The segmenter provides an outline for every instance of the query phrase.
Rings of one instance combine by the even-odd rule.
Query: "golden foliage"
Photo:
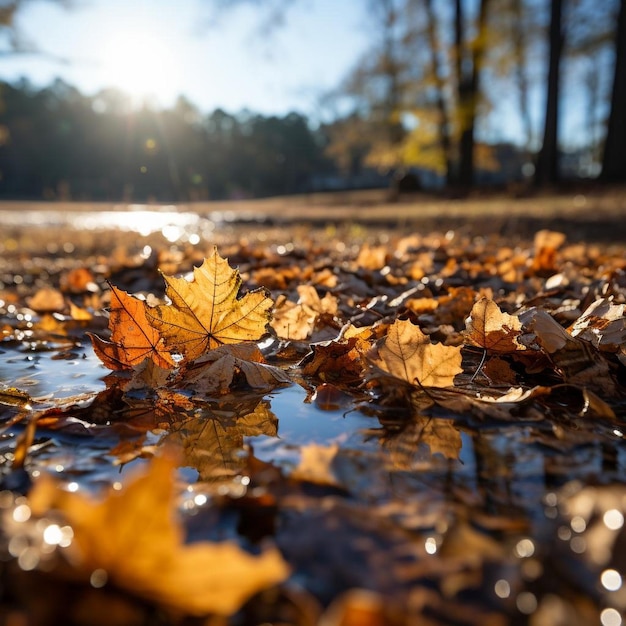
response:
[[[378,358],[374,361],[379,367],[395,377],[405,380],[412,384],[422,387],[447,387],[454,385],[454,377],[462,372],[461,363],[461,348],[457,346],[445,346],[441,344],[432,344],[427,336],[416,326],[407,320],[397,320],[389,329],[388,333],[378,350]]]
[[[274,304],[265,289],[259,289],[237,298],[242,281],[238,271],[231,268],[214,248],[212,255],[193,271],[193,281],[165,275],[166,295],[171,299],[171,305],[161,305],[149,311],[150,323],[161,333],[167,346],[173,351],[180,352],[187,360],[192,360],[221,345],[255,341],[262,337],[270,320],[270,311]]]

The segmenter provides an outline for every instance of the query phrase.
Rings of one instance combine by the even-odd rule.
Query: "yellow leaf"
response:
[[[462,359],[460,346],[445,346],[441,344],[432,344],[427,336],[423,334],[419,328],[407,320],[397,320],[389,329],[387,336],[378,350],[379,360],[378,365],[384,370],[396,377],[423,387],[445,387],[454,385],[454,377],[462,372],[461,363]]]
[[[521,333],[522,325],[519,318],[503,312],[493,300],[484,297],[474,304],[467,322],[466,338],[470,344],[483,348],[488,351],[499,353],[509,353],[526,348],[517,342],[517,338]]]
[[[214,613],[226,615],[236,612],[247,599],[257,592],[284,580],[288,574],[287,566],[276,549],[267,550],[259,556],[252,556],[231,542],[216,543],[202,542],[185,545],[182,526],[175,516],[174,462],[166,457],[156,457],[145,474],[138,476],[121,491],[110,490],[104,499],[98,502],[87,496],[62,490],[49,478],[37,481],[30,497],[31,510],[38,515],[46,515],[50,509],[55,509],[65,516],[74,533],[72,545],[65,549],[70,563],[78,574],[88,578],[97,570],[102,570],[107,581],[124,590],[165,607],[193,615]]]
[[[232,268],[214,249],[212,255],[199,267],[193,269],[193,281],[164,275],[166,294],[173,304],[156,307],[148,312],[152,324],[162,335],[168,347],[192,360],[221,345],[259,340],[266,331],[273,302],[264,289],[253,290],[241,298],[237,298],[242,281],[238,271]]]

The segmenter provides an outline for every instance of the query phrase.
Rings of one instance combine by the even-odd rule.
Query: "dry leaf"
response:
[[[550,354],[562,349],[568,344],[572,342],[572,338],[547,311],[534,307],[524,312],[520,317],[520,319],[527,330],[535,336],[532,338],[537,345],[546,352]]]
[[[49,287],[40,288],[32,297],[27,298],[27,303],[30,308],[39,313],[50,312],[60,312],[66,309],[66,303],[63,294],[56,289]]]
[[[541,230],[536,233],[534,241],[535,255],[531,267],[532,271],[538,273],[548,273],[553,272],[557,269],[556,265],[557,251],[563,244],[567,238],[563,233],[547,230]]]
[[[35,515],[44,516],[53,508],[64,516],[73,530],[73,542],[64,552],[77,574],[88,579],[95,570],[105,570],[107,581],[124,590],[165,607],[188,614],[199,615],[214,613],[226,615],[236,612],[251,595],[286,579],[288,568],[276,548],[267,550],[259,556],[252,556],[231,542],[216,543],[202,542],[185,545],[182,526],[175,516],[174,464],[171,459],[155,457],[146,474],[138,476],[121,491],[110,489],[105,498],[98,502],[87,496],[62,490],[49,477],[36,482],[30,497],[30,506]]]
[[[181,372],[180,383],[186,387],[192,386],[195,392],[207,394],[220,394],[227,393],[232,385],[235,374],[240,372],[252,388],[262,390],[268,390],[292,382],[287,374],[279,368],[267,364],[257,346],[253,344],[243,344],[239,345],[226,345],[215,349],[197,359]]]
[[[610,298],[604,298],[596,301],[589,306],[569,330],[571,335],[592,344],[597,348],[617,352],[620,347],[626,343],[626,304],[614,304]]]
[[[483,297],[475,303],[467,320],[465,337],[470,344],[480,347],[490,352],[501,353],[507,353],[524,350],[525,346],[519,344],[517,340],[521,333],[522,325],[518,317],[502,312],[494,301]]]
[[[303,368],[303,373],[308,376],[315,376],[325,381],[332,380],[348,384],[362,380],[364,368],[362,358],[371,348],[373,332],[369,329],[356,329],[350,325],[339,339],[312,345],[312,351],[301,364]]]
[[[192,360],[219,346],[258,340],[265,334],[273,302],[264,289],[253,290],[238,300],[237,296],[242,282],[238,270],[232,269],[214,248],[212,255],[193,271],[193,281],[164,275],[166,293],[172,304],[155,307],[148,312],[152,325],[160,332],[169,348]]]
[[[462,359],[460,347],[446,346],[439,344],[432,344],[429,339],[419,328],[407,320],[397,320],[389,329],[388,333],[378,350],[377,365],[394,376],[407,381],[412,384],[424,387],[445,387],[454,385],[454,377],[462,372],[461,363]]]
[[[299,285],[297,291],[299,296],[297,304],[285,299],[277,308],[271,325],[279,338],[294,340],[303,340],[311,335],[320,316],[324,315],[335,316],[338,311],[338,303],[336,297],[329,293],[320,299],[316,289],[311,285]]]
[[[150,325],[146,315],[148,308],[144,301],[138,299],[111,285],[111,300],[109,326],[111,330],[111,341],[106,341],[95,335],[89,334],[95,352],[105,366],[112,370],[131,369],[140,364],[146,359],[151,359],[155,365],[165,369],[175,367],[175,363],[165,346],[157,330]]]

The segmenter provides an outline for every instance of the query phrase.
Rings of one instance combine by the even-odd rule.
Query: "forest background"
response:
[[[626,181],[626,0],[457,0],[445,4],[430,0],[368,0],[370,47],[337,88],[323,95],[319,105],[333,114],[313,121],[300,112],[277,115],[219,110],[204,113],[182,94],[173,106],[161,107],[148,99],[139,102],[115,87],[88,96],[60,79],[43,88],[24,80],[0,83],[0,199],[96,200],[132,202],[170,202],[262,197],[331,190],[391,186],[409,191],[446,189],[463,194],[476,187],[497,187],[515,191],[581,180],[615,183]],[[26,2],[17,0],[0,5],[2,56],[38,52],[21,38],[16,19]],[[505,93],[511,104],[508,124],[516,128],[517,141],[501,136],[492,121],[494,109]],[[270,33],[295,4],[295,0],[258,3]],[[578,107],[584,125],[565,125],[562,111]],[[211,3],[227,18],[232,7],[247,1]]]

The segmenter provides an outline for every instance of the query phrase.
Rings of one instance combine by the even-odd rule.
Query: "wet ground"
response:
[[[610,390],[590,373],[563,379],[517,364],[510,387],[551,390],[488,412],[446,401],[431,403],[387,393],[380,385],[313,374],[304,365],[311,360],[311,345],[333,339],[347,320],[362,328],[401,315],[417,322],[436,340],[458,345],[475,294],[491,294],[510,312],[539,305],[566,328],[597,298],[611,298],[615,306],[626,302],[626,259],[620,210],[579,213],[580,197],[548,220],[532,215],[462,216],[442,213],[420,217],[360,212],[316,213],[313,220],[218,210],[206,212],[142,206],[96,212],[51,207],[1,211],[0,270],[0,404],[4,515],[13,514],[21,496],[43,472],[55,475],[68,490],[94,492],[121,480],[168,443],[181,449],[180,502],[189,541],[233,539],[252,551],[271,541],[292,568],[291,578],[278,589],[255,597],[227,623],[334,624],[622,624],[625,610],[626,474],[624,371],[618,348],[610,354]],[[141,393],[124,395],[96,356],[85,332],[106,333],[107,283],[158,300],[164,296],[159,269],[168,274],[185,272],[208,256],[213,245],[241,271],[245,287],[267,286],[273,296],[293,296],[298,285],[308,283],[339,298],[334,322],[320,318],[304,340],[268,339],[261,347],[268,360],[289,371],[292,383],[263,394],[243,388],[196,403],[192,410]],[[35,596],[41,588],[70,598],[77,593],[40,573],[38,565],[22,558],[14,528],[5,526],[2,615],[28,623],[103,623]],[[507,386],[484,375],[479,354],[467,351],[465,385],[504,393]],[[33,410],[42,415],[23,462],[14,459]],[[542,228],[565,233],[565,241],[541,255],[535,232]],[[133,612],[131,623],[152,623],[156,613],[144,607]],[[424,299],[417,309],[408,305],[414,295]],[[116,589],[100,591],[118,600]]]

